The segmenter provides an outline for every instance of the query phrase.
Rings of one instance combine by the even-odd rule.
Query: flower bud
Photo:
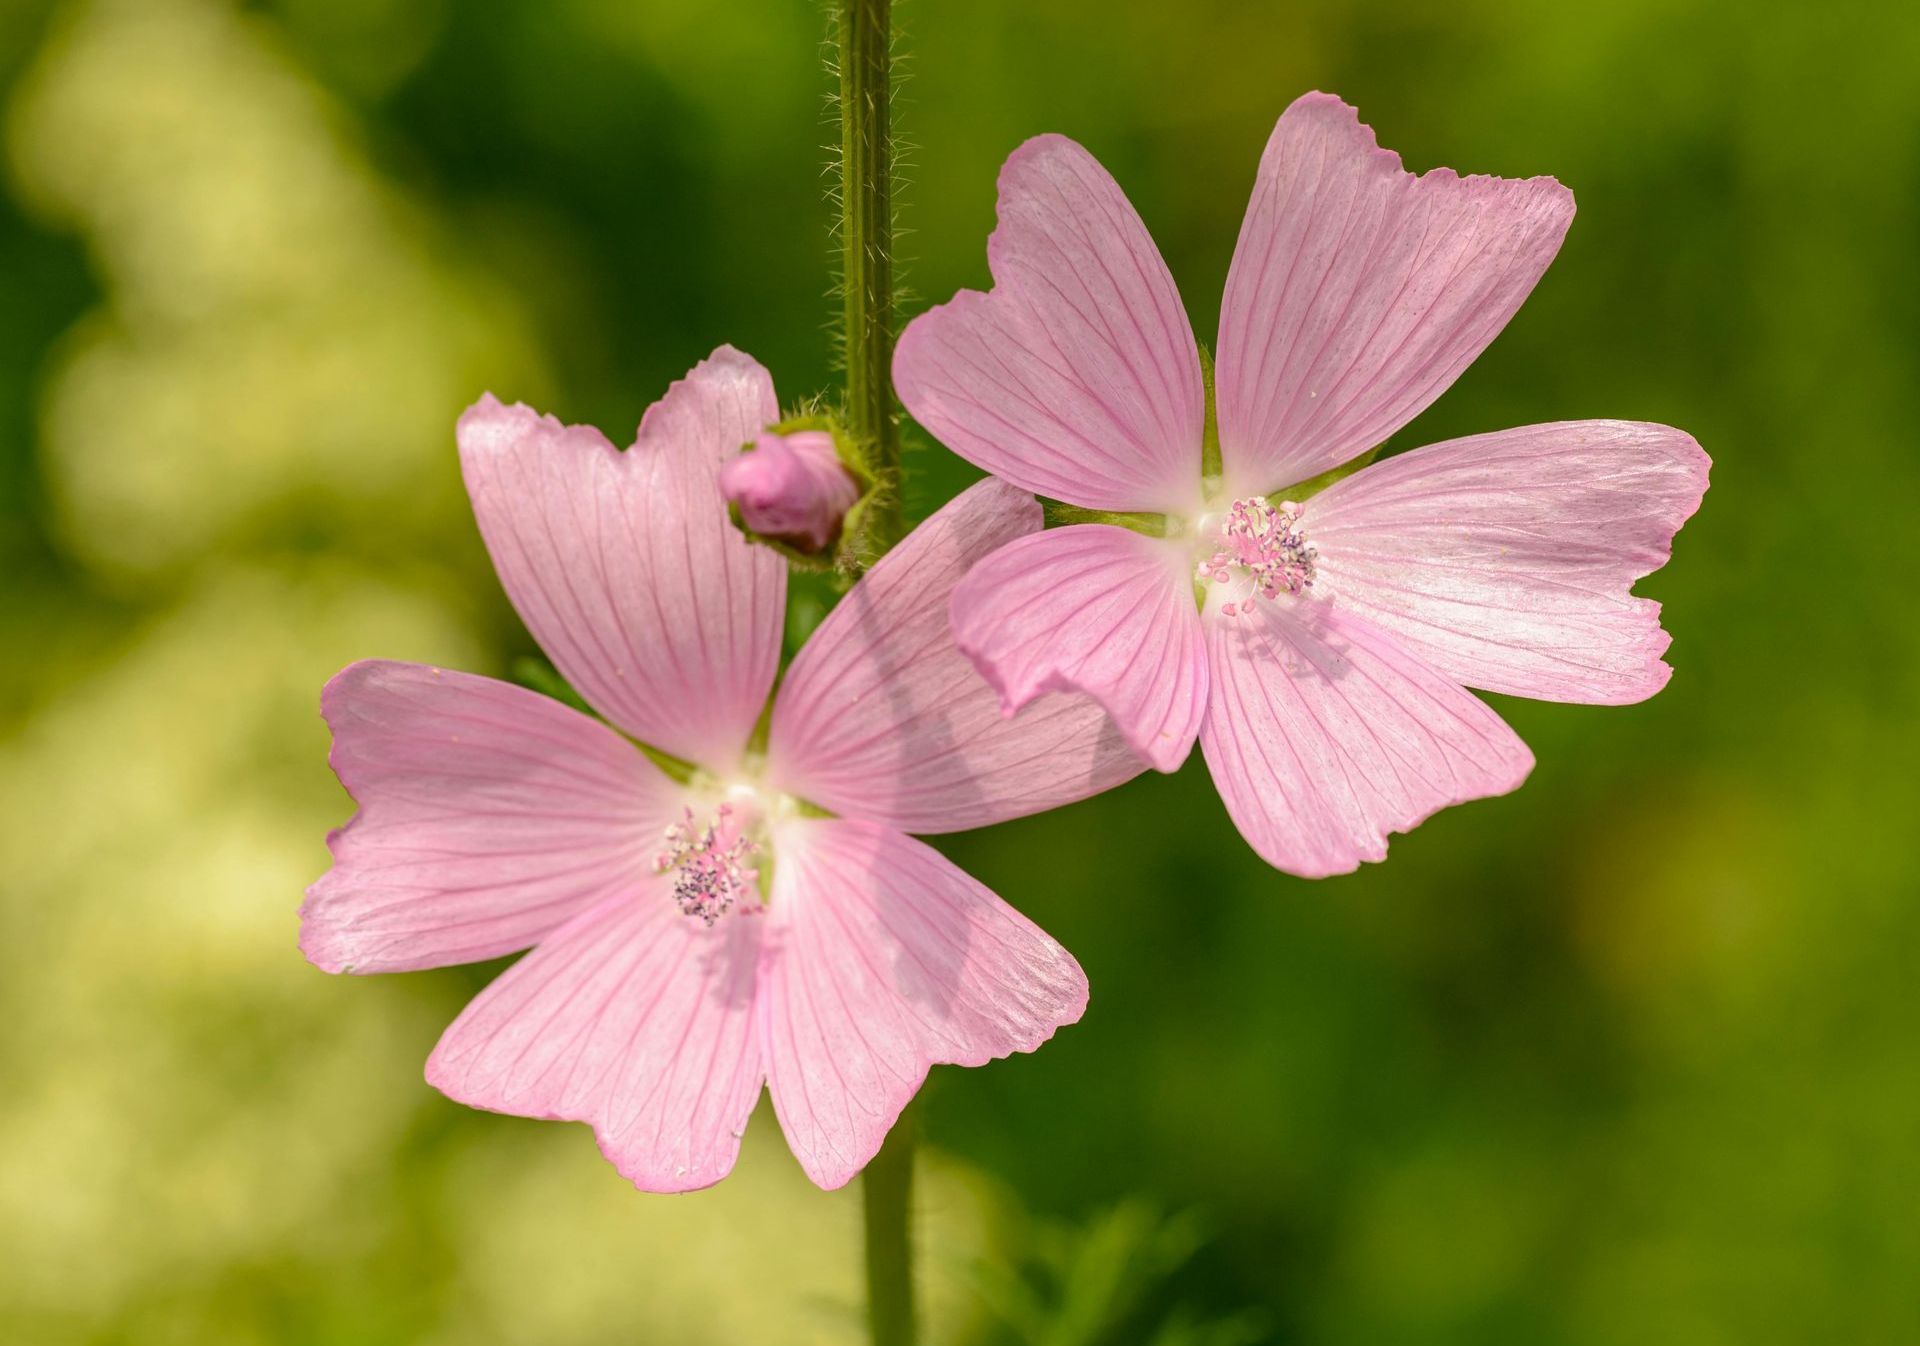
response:
[[[845,514],[859,498],[860,486],[840,462],[831,432],[808,429],[787,434],[761,432],[753,447],[722,465],[718,482],[723,495],[737,508],[741,523],[751,532],[810,553],[824,551],[837,539]]]

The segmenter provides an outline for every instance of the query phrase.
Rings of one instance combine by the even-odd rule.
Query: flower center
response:
[[[1238,574],[1250,581],[1247,591],[1238,601],[1222,604],[1221,615],[1231,617],[1246,609],[1255,595],[1273,600],[1284,594],[1298,596],[1310,590],[1315,579],[1317,552],[1307,540],[1300,526],[1303,506],[1287,500],[1274,507],[1265,497],[1253,496],[1234,501],[1214,536],[1216,549],[1199,563],[1196,572],[1198,580],[1224,584]]]
[[[691,807],[683,810],[683,819],[665,829],[663,849],[655,856],[655,873],[673,873],[673,897],[685,915],[699,918],[709,927],[740,900],[743,912],[758,911],[758,871],[751,863],[761,848],[749,833],[757,830],[758,812],[750,800],[718,803],[709,821],[702,825]]]

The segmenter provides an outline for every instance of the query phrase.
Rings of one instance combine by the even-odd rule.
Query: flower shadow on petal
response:
[[[1003,714],[999,696],[956,645],[948,615],[955,586],[971,565],[1003,543],[1040,527],[1039,510],[1030,497],[991,480],[971,488],[920,526],[861,580],[828,617],[797,657],[777,699],[771,730],[770,767],[780,788],[840,815],[919,835],[968,830],[1072,803],[1128,780],[1145,768],[1098,704],[1079,694],[1042,695],[1011,719]]]
[[[1353,662],[1346,656],[1352,645],[1336,621],[1336,599],[1326,598],[1304,599],[1283,597],[1275,600],[1249,599],[1238,617],[1211,617],[1222,625],[1230,648],[1237,654],[1250,659],[1295,682],[1308,678],[1340,683],[1354,674]],[[1268,605],[1270,612],[1258,612],[1255,603]]]

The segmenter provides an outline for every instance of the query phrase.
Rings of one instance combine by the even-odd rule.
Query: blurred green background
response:
[[[1889,4],[1606,4],[917,0],[908,6],[909,285],[930,299],[983,283],[997,162],[1027,134],[1071,133],[1116,173],[1163,246],[1205,340],[1263,138],[1288,100],[1315,86],[1342,93],[1414,167],[1560,176],[1581,206],[1560,259],[1505,336],[1393,446],[1542,420],[1617,415],[1685,426],[1715,457],[1713,490],[1647,592],[1665,601],[1677,675],[1650,704],[1597,709],[1500,701],[1540,760],[1519,794],[1444,812],[1358,876],[1311,885],[1266,870],[1234,836],[1200,766],[948,847],[1079,954],[1095,987],[1089,1016],[1034,1057],[934,1077],[920,1110],[932,1148],[921,1193],[932,1340],[942,1343],[1694,1343],[1920,1342],[1920,871],[1912,852],[1920,784],[1916,519],[1920,519],[1920,9]],[[0,649],[0,1340],[27,1343],[826,1343],[858,1340],[857,1195],[808,1188],[763,1107],[734,1178],[693,1198],[638,1196],[600,1161],[586,1131],[462,1111],[419,1080],[430,1044],[494,967],[361,980],[324,977],[295,952],[295,910],[349,804],[327,775],[317,688],[347,660],[380,654],[500,673],[530,646],[493,581],[457,485],[452,419],[484,388],[624,435],[668,382],[722,340],[765,360],[789,400],[831,384],[819,9],[804,0],[8,0],[0,6]],[[915,456],[922,511],[969,475],[942,450]]]

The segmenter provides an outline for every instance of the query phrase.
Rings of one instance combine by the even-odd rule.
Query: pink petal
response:
[[[956,642],[998,693],[1009,715],[1048,691],[1079,691],[1098,699],[1138,754],[1163,773],[1177,769],[1191,750],[1206,705],[1207,661],[1186,547],[1110,525],[1075,525],[1021,537],[982,560],[955,589],[951,611]]]
[[[481,531],[513,606],[564,676],[601,713],[643,742],[719,770],[732,768],[760,713],[775,673],[784,614],[786,567],[777,554],[748,544],[730,524],[715,479],[720,465],[778,415],[771,379],[761,365],[723,346],[647,410],[633,448],[619,453],[597,432],[484,398],[462,416],[458,429],[463,469]]]
[[[1555,256],[1574,211],[1572,193],[1549,177],[1512,180],[1437,169],[1418,177],[1404,171],[1398,155],[1380,148],[1353,108],[1323,93],[1297,99],[1280,119],[1265,149],[1223,298],[1216,377],[1217,406],[1225,473],[1237,495],[1274,490],[1325,472],[1381,442],[1439,396],[1507,323]]]
[[[1244,837],[1271,865],[1305,877],[1325,877],[1385,858],[1387,834],[1408,831],[1443,806],[1515,789],[1532,768],[1532,754],[1495,713],[1476,697],[1432,671],[1363,621],[1326,602],[1282,603],[1255,601],[1232,619],[1210,614],[1206,622],[1213,671],[1209,707],[1199,735],[1202,750],[1227,809]]]
[[[334,866],[309,889],[302,911],[301,950],[329,973],[401,971],[488,959],[527,947],[596,901],[633,888],[678,806],[678,788],[612,729],[551,699],[492,679],[406,663],[367,661],[349,666],[326,685],[321,708],[334,736],[331,765],[360,808],[351,822],[328,837]]]
[[[1069,953],[1032,923],[927,845],[872,823],[798,819],[781,830],[762,994],[769,1089],[787,1140],[808,1176],[823,1189],[839,1188],[869,1161],[933,1064],[975,1065],[1036,1047],[1084,1013],[1088,992],[1084,974]]]
[[[426,1065],[427,1081],[457,1101],[506,1114],[591,1123],[602,1151],[624,1176],[646,1191],[673,1192],[708,1187],[729,1173],[765,1074],[755,1021],[754,986],[764,921],[738,916],[709,927],[679,913],[663,880],[595,906],[561,929],[487,987],[445,1032]]]
[[[1672,670],[1660,659],[1671,639],[1659,624],[1660,604],[1630,595],[1633,582],[1667,562],[1675,532],[1698,507],[1707,484],[1709,460],[1690,436],[1669,427],[1631,422],[1594,421],[1542,425],[1457,440],[1400,454],[1343,480],[1308,502],[1303,525],[1317,548],[1320,581],[1348,613],[1361,615],[1447,678],[1487,690],[1551,700],[1611,703],[1640,701],[1663,687]]]
[[[996,548],[1041,527],[1041,511],[1031,496],[992,479],[975,484],[922,524],[869,571],[820,626],[788,670],[772,715],[768,771],[779,788],[839,813],[922,834],[963,830],[1063,805],[1112,787],[1137,774],[1143,767],[1097,704],[1080,696],[1045,695],[1012,720],[1002,716],[997,695],[954,644],[947,611],[954,587],[972,565]]]
[[[999,177],[999,222],[987,246],[994,291],[967,291],[914,319],[899,338],[893,376],[903,404],[930,433],[977,466],[1035,492],[1096,509],[1182,511],[1198,499],[1204,399],[1196,342],[1176,287],[1144,225],[1113,179],[1084,148],[1062,136],[1030,139],[1009,157]]]

